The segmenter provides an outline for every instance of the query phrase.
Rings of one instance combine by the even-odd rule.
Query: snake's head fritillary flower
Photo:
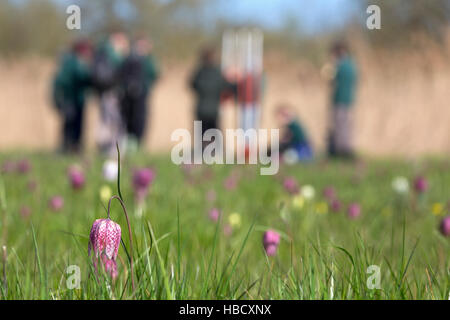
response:
[[[402,176],[401,176],[394,178],[392,182],[392,187],[395,192],[399,194],[404,194],[408,193],[409,189],[409,183],[407,178]]]
[[[133,180],[132,180],[134,192],[135,192],[136,201],[139,203],[143,202],[147,194],[149,186],[153,182],[155,174],[153,170],[148,168],[143,168],[139,169],[136,169],[133,174]]]
[[[99,195],[102,202],[108,202],[108,201],[111,197],[112,196],[112,192],[111,188],[107,185],[103,185],[100,189],[99,191]]]
[[[117,269],[117,263],[116,261],[121,238],[121,230],[120,225],[109,219],[96,219],[91,228],[88,247],[88,254],[91,255],[91,251],[93,251],[93,258],[94,266],[97,271],[97,260],[100,258],[105,270],[113,279],[117,277],[118,274]]]
[[[220,216],[220,210],[216,208],[212,208],[209,212],[208,217],[209,215],[209,217],[213,222],[217,222]]]
[[[415,178],[414,183],[414,189],[415,189],[417,193],[423,193],[427,191],[429,187],[429,185],[427,179],[423,176],[419,176]]]
[[[20,160],[17,164],[17,171],[22,174],[24,174],[28,173],[31,169],[31,163],[26,159],[22,159],[24,160]]]
[[[449,237],[450,235],[450,215],[445,217],[441,220],[440,227],[440,232],[445,236]]]
[[[284,179],[283,184],[284,189],[289,193],[293,195],[298,193],[300,190],[299,186],[295,178],[291,177],[288,177]]]
[[[241,217],[239,213],[235,212],[231,214],[230,214],[228,218],[228,221],[232,228],[233,227],[239,228],[241,224]]]
[[[314,198],[315,194],[315,190],[313,186],[309,185],[306,185],[302,187],[301,192],[302,196],[307,200],[310,200]]]
[[[274,256],[276,253],[278,246],[280,242],[280,237],[279,233],[273,230],[268,230],[264,233],[263,238],[263,245],[267,255],[270,256]]]
[[[335,212],[339,212],[341,210],[342,206],[342,205],[339,199],[334,199],[330,201],[330,205],[331,211]]]
[[[64,201],[63,197],[59,196],[53,196],[49,201],[49,206],[51,210],[56,212],[62,209],[64,205]]]
[[[149,168],[140,168],[142,169],[137,169],[134,171],[133,178],[133,185],[135,189],[144,188],[148,188],[150,184],[151,184],[153,180],[155,175],[153,170]]]
[[[319,214],[327,214],[328,212],[328,206],[327,202],[321,201],[322,202],[318,202],[315,206],[315,211]]]
[[[80,189],[84,186],[85,182],[85,177],[83,172],[82,169],[77,166],[73,166],[69,168],[68,175],[71,186],[76,190]]]
[[[323,195],[327,200],[331,201],[335,199],[336,197],[336,192],[334,188],[335,187],[330,186],[326,186],[323,191]]]
[[[348,208],[348,214],[349,218],[354,219],[359,217],[361,213],[361,208],[359,204],[357,203],[351,203]]]
[[[292,200],[292,204],[294,208],[299,210],[303,208],[304,206],[305,201],[304,197],[300,194],[297,194],[299,195],[294,196]]]
[[[102,171],[104,179],[109,182],[112,182],[116,180],[118,176],[118,165],[117,161],[113,160],[106,160],[103,165]]]
[[[438,216],[444,213],[445,208],[443,204],[438,202],[436,203],[434,203],[431,208],[432,213],[436,216]]]

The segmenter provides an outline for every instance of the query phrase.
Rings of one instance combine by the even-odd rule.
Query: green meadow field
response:
[[[0,155],[4,167],[0,179],[1,284],[0,299],[450,299],[450,239],[440,232],[439,225],[442,219],[450,214],[450,161],[441,159],[425,159],[413,161],[363,159],[355,163],[319,160],[313,163],[282,167],[276,176],[260,176],[258,167],[253,165],[181,167],[173,164],[168,156],[135,155],[122,160],[120,175],[120,190],[129,217],[133,242],[131,248],[125,215],[118,201],[112,200],[110,215],[121,227],[123,244],[118,251],[117,267],[118,275],[113,281],[102,269],[96,271],[88,254],[89,233],[94,220],[107,217],[108,197],[119,194],[116,181],[106,182],[102,174],[103,159],[96,157],[75,158],[46,153],[38,154],[9,153]],[[137,206],[132,186],[132,173],[134,168],[151,168],[155,175],[143,204]],[[278,232],[281,238],[275,255],[267,256],[262,241],[264,232],[270,229]],[[81,166],[86,182],[79,191],[72,188],[67,175],[68,168],[74,164]],[[6,166],[26,158],[31,167],[21,173]],[[49,207],[49,199],[57,195],[64,198],[64,206],[56,212]],[[291,195],[283,186],[288,177],[298,182],[299,192]],[[392,182],[400,176],[410,181],[408,190],[397,191]],[[413,180],[419,176],[427,180],[428,188],[423,192],[416,192]],[[335,190],[334,199],[339,201],[341,208],[333,207],[323,190]],[[351,219],[348,213],[349,204],[357,204],[360,208],[360,215]],[[79,266],[79,287],[71,288],[76,275],[70,266]],[[215,222],[208,214],[213,207],[220,211],[220,218]],[[133,259],[134,290],[131,277],[130,255]]]

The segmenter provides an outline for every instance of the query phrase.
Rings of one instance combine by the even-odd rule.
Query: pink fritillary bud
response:
[[[427,191],[429,186],[426,178],[422,176],[418,176],[414,181],[414,187],[417,193],[423,193]]]
[[[135,190],[142,189],[147,189],[152,182],[155,176],[154,171],[148,168],[141,168],[143,169],[138,169],[134,171],[133,178],[133,186]]]
[[[445,236],[449,237],[450,235],[450,215],[445,217],[441,220],[440,227],[440,232]]]
[[[271,230],[269,230],[264,233],[263,238],[263,245],[267,255],[272,256],[276,254],[276,251],[278,246],[280,242],[280,236],[278,232]]]
[[[349,205],[348,210],[348,214],[349,218],[354,219],[360,216],[361,212],[361,210],[360,205],[356,203],[353,203]]]
[[[81,189],[84,185],[85,181],[84,173],[83,172],[80,168],[76,167],[71,167],[68,174],[70,182],[72,186],[75,190]]]
[[[96,219],[93,224],[90,233],[90,238],[88,246],[88,254],[94,253],[93,258],[95,268],[97,265],[97,259],[100,257],[106,272],[110,274],[113,279],[117,276],[117,269],[116,260],[121,238],[121,230],[120,225],[109,219]]]
[[[217,222],[219,218],[220,214],[220,211],[216,208],[212,208],[209,212],[209,217],[213,222]]]
[[[287,192],[291,194],[297,194],[300,190],[300,189],[296,180],[292,177],[288,177],[284,179],[283,184],[284,187]]]
[[[17,171],[20,173],[24,174],[28,173],[31,169],[31,164],[28,160],[24,159],[22,160],[20,160],[17,164]]]
[[[339,212],[341,210],[342,206],[341,201],[337,199],[333,199],[332,201],[331,199],[330,205],[331,211],[335,212]]]
[[[63,208],[64,204],[64,200],[63,197],[59,196],[53,196],[49,201],[49,206],[51,210],[55,212],[59,211]]]
[[[327,200],[331,201],[335,199],[336,198],[336,194],[335,189],[331,186],[327,186],[323,191],[323,195]]]

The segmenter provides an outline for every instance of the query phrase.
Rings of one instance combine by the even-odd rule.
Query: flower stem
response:
[[[133,249],[132,234],[129,220],[126,208],[122,200],[119,196],[113,195],[110,199],[108,205],[107,215],[109,220],[110,216],[110,211],[111,203],[113,199],[117,199],[120,203],[123,209],[124,214],[127,222],[128,231],[130,243],[130,252],[129,256],[130,264],[131,279],[133,291],[134,293],[135,287],[134,279],[133,264]]]

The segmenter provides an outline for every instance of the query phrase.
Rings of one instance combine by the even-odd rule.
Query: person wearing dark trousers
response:
[[[230,91],[235,94],[237,90],[236,84],[231,83],[225,78],[215,60],[215,51],[211,48],[206,48],[201,52],[200,61],[198,66],[193,73],[190,80],[190,85],[196,97],[195,119],[202,122],[202,135],[209,129],[217,129],[219,125],[219,109],[221,96],[223,92]],[[205,147],[207,143],[204,143],[203,147]]]
[[[129,139],[133,139],[140,145],[147,129],[148,99],[152,88],[158,77],[158,70],[156,66],[155,60],[152,54],[152,45],[150,41],[144,37],[140,37],[135,40],[130,54],[124,61],[119,74],[120,84],[120,98],[121,110],[127,133]]]
[[[79,152],[81,149],[81,142],[86,90],[90,87],[91,83],[89,68],[92,56],[92,46],[88,40],[77,40],[74,44],[69,52],[65,53],[61,59],[60,66],[53,80],[53,96],[54,104],[61,116],[63,120],[61,150],[63,152]]]
[[[329,132],[328,155],[332,157],[340,157],[352,159],[355,158],[353,143],[353,107],[357,82],[357,69],[354,61],[349,52],[349,49],[346,43],[342,41],[339,41],[334,44],[331,51],[336,61],[336,72],[332,82],[332,93],[331,100],[332,108],[331,127]]]

